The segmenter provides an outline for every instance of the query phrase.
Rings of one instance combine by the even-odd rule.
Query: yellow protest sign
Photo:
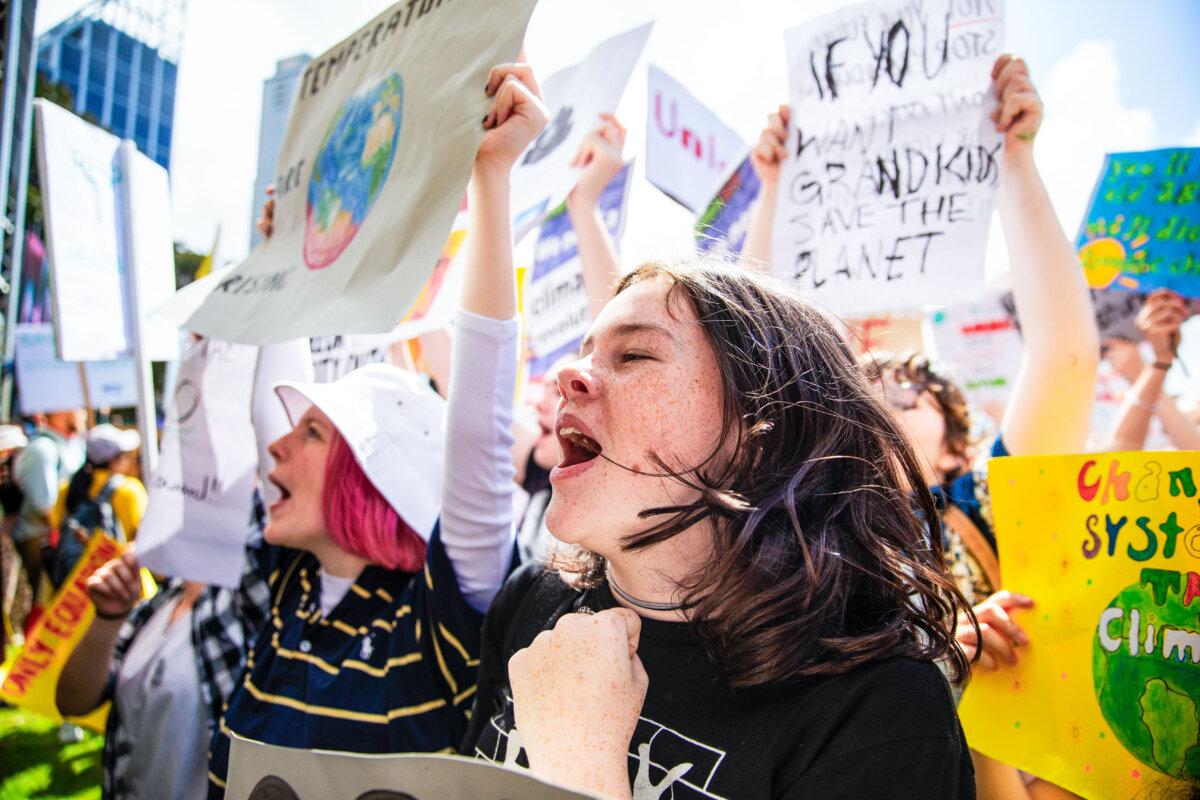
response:
[[[970,745],[980,752],[1044,778],[1092,800],[1154,796],[1177,783],[1200,777],[1200,490],[1200,452],[1133,452],[1125,453],[992,459],[988,473],[1005,588],[1031,596],[1037,605],[1017,618],[1031,639],[1017,667],[975,676],[959,709]]]
[[[102,534],[95,534],[91,538],[80,560],[34,627],[20,651],[0,669],[0,698],[14,705],[31,710],[57,721],[62,719],[57,710],[55,695],[58,678],[68,658],[89,627],[94,617],[94,608],[86,591],[86,583],[92,573],[123,550],[123,545]],[[103,731],[108,710],[107,703],[85,717],[72,720],[94,730]],[[148,596],[153,594],[154,583],[143,569],[143,589]]]

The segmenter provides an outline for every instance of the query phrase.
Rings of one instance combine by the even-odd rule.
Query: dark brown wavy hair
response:
[[[621,279],[616,294],[642,281],[665,281],[693,307],[716,355],[724,386],[722,429],[711,455],[700,465],[668,464],[654,452],[646,455],[659,469],[698,492],[698,500],[684,505],[646,509],[639,515],[654,524],[621,543],[634,552],[658,544],[699,523],[710,523],[715,535],[711,558],[679,587],[694,625],[731,686],[753,686],[801,676],[842,673],[868,662],[894,656],[946,661],[955,680],[964,678],[969,664],[954,639],[956,616],[971,610],[947,570],[941,550],[938,515],[911,448],[835,327],[795,292],[772,279],[726,263],[700,258],[681,263],[645,263]],[[575,573],[582,586],[595,585],[603,579],[603,560],[592,553],[557,558],[553,566]]]

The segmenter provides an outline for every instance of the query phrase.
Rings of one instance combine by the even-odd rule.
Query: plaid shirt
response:
[[[207,734],[210,738],[228,700],[240,679],[247,647],[268,619],[271,598],[266,554],[261,537],[262,519],[256,514],[259,532],[253,535],[246,549],[246,564],[240,586],[235,590],[214,586],[207,586],[196,600],[191,614],[192,640],[201,692],[207,711]],[[125,777],[137,734],[122,724],[119,706],[114,703],[108,715],[103,749],[103,799],[114,800],[134,797]],[[113,698],[122,663],[138,633],[157,610],[174,602],[182,592],[184,581],[174,577],[154,596],[136,608],[121,628],[116,643],[105,694],[106,699]]]

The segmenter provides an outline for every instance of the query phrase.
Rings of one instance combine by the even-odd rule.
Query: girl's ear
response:
[[[940,454],[935,465],[937,471],[939,475],[959,474],[970,469],[970,463],[968,457],[964,454],[954,454],[943,442]]]

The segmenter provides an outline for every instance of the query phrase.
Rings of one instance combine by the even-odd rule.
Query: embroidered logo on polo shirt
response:
[[[366,661],[370,659],[374,649],[373,640],[373,633],[363,638],[360,649],[360,659]]]

